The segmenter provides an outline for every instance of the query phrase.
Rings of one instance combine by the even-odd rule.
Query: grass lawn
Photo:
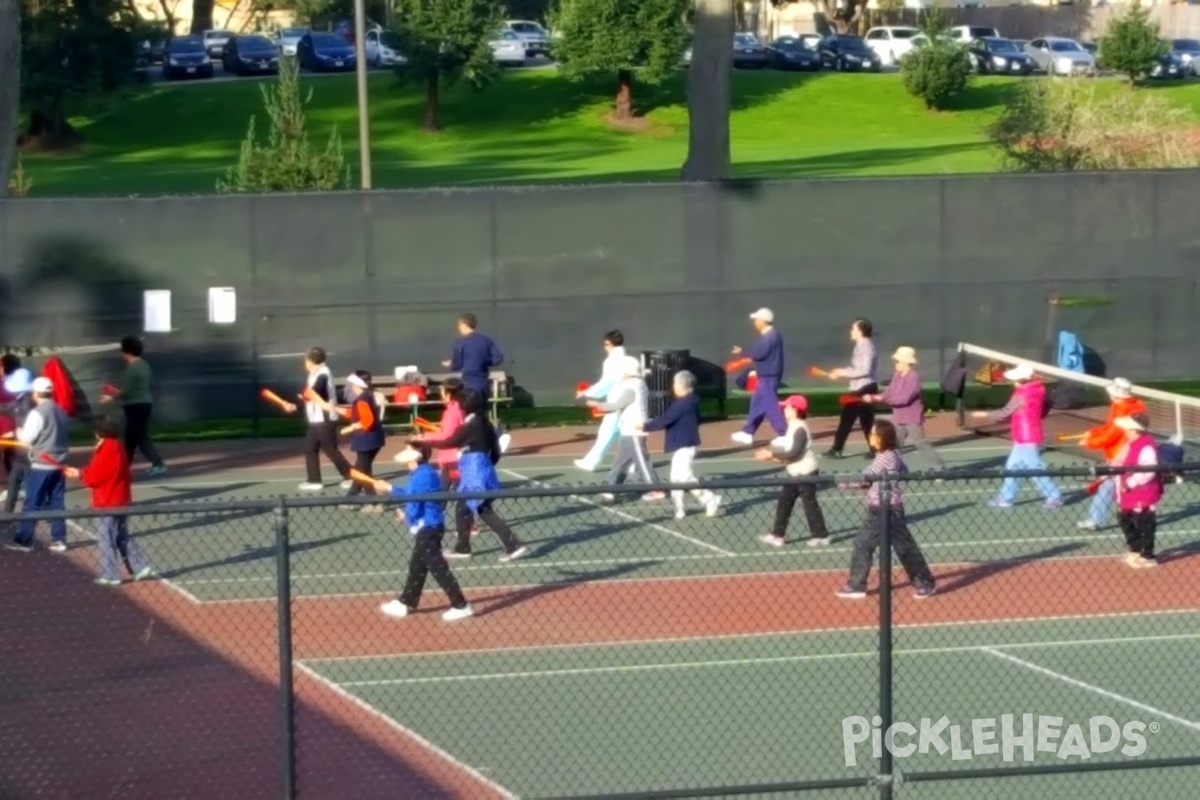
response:
[[[572,84],[550,70],[511,71],[485,92],[456,87],[445,93],[442,133],[428,134],[418,130],[422,95],[388,74],[374,75],[370,82],[375,185],[384,188],[510,183],[670,180],[676,177],[686,151],[687,123],[682,75],[663,87],[637,87],[634,100],[650,122],[647,131],[617,131],[604,124],[610,83]],[[979,78],[951,111],[931,114],[903,90],[898,75],[794,74],[765,71],[735,73],[732,118],[733,153],[737,176],[767,178],[992,172],[998,162],[983,133],[998,110],[1015,79]],[[104,103],[102,112],[75,121],[87,142],[81,153],[26,156],[35,196],[210,193],[223,169],[234,161],[250,115],[260,113],[259,80],[138,87]],[[321,145],[332,128],[341,133],[350,165],[358,166],[354,75],[306,79],[313,92],[309,113],[313,141]],[[1200,106],[1200,81],[1169,89],[1182,105]]]

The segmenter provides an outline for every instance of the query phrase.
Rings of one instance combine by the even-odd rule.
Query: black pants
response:
[[[373,464],[382,448],[376,448],[366,451],[356,451],[354,469],[367,475],[373,476]],[[364,492],[372,495],[376,494],[374,487],[363,484],[357,481],[353,481],[347,496],[354,496]]]
[[[26,480],[27,474],[30,468],[30,463],[27,458],[15,454],[8,465],[7,494],[4,505],[4,512],[13,513],[17,504],[19,492]]]
[[[523,545],[510,528],[493,509],[490,501],[485,501],[474,514],[464,500],[459,500],[456,505],[455,517],[457,540],[453,552],[465,554],[471,553],[471,525],[476,514],[500,539],[506,553],[511,554]]]
[[[1156,512],[1151,509],[1141,511],[1121,511],[1118,515],[1118,521],[1121,529],[1124,534],[1128,550],[1132,553],[1136,553],[1147,559],[1153,559],[1157,524]]]
[[[307,482],[317,484],[322,483],[319,454],[323,453],[343,478],[348,478],[350,469],[349,463],[339,450],[337,444],[335,423],[329,422],[309,423],[306,439],[305,455]]]
[[[149,403],[134,403],[124,405],[125,419],[124,441],[127,457],[132,465],[134,454],[140,450],[153,467],[160,467],[164,464],[149,435],[149,425],[153,406]]]
[[[811,537],[818,539],[828,538],[829,534],[823,513],[818,502],[816,485],[810,482],[796,483],[789,482],[783,486],[776,508],[775,518],[772,534],[781,538],[785,537],[795,503],[799,499],[801,503]]]
[[[414,537],[413,548],[410,558],[407,579],[399,598],[400,602],[414,611],[418,607],[427,577],[431,574],[438,585],[446,594],[451,606],[455,608],[462,608],[467,605],[467,601],[442,551],[442,541],[445,527],[439,526],[422,530]]]
[[[839,420],[830,452],[841,453],[856,421],[861,427],[864,437],[869,439],[870,431],[875,419],[875,407],[871,404],[858,402],[842,406]],[[872,383],[852,393],[859,396],[878,393],[878,388],[876,384]]]
[[[848,585],[855,590],[865,590],[875,553],[881,541],[885,518],[892,550],[915,588],[932,588],[936,582],[920,549],[908,527],[903,508],[888,508],[869,508],[861,530],[854,540]]]

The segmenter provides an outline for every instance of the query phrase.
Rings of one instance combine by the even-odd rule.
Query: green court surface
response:
[[[669,502],[646,503],[631,495],[616,506],[601,506],[592,495],[509,499],[496,507],[533,551],[529,559],[501,564],[498,540],[488,532],[474,540],[475,557],[453,565],[465,588],[844,568],[862,515],[862,493],[830,489],[821,492],[821,502],[834,542],[829,548],[803,547],[804,519],[798,507],[792,521],[790,546],[776,550],[757,540],[772,524],[777,489],[753,487],[725,491],[720,515],[708,519],[695,506],[687,518],[675,521]],[[906,485],[906,501],[912,526],[932,563],[1095,557],[1120,553],[1118,534],[1078,532],[1074,523],[1084,515],[1082,504],[1055,511],[1042,508],[1031,488],[1022,489],[1025,502],[1010,510],[988,509],[984,503],[997,489],[993,481],[945,481]],[[190,514],[174,512],[132,518],[132,528],[163,574],[176,587],[201,602],[272,598],[275,591],[274,531],[271,513],[242,512]],[[372,516],[325,507],[290,511],[292,584],[295,597],[387,593],[394,592],[408,558],[405,532],[391,514]],[[138,483],[137,502],[237,500],[295,494],[296,474],[273,468]],[[562,457],[515,457],[502,461],[502,478],[513,485],[602,483],[604,474],[584,475]],[[1163,550],[1188,544],[1200,533],[1187,511],[1188,491],[1168,493],[1159,534]],[[744,456],[700,459],[696,470],[701,477],[742,477],[779,474],[776,470]],[[941,450],[950,465],[1000,466],[1007,449],[1001,444],[946,447]],[[862,467],[861,457],[830,462],[831,471],[848,472]],[[1049,453],[1049,463],[1073,463],[1068,456]],[[913,471],[925,467],[917,454],[908,458]],[[82,493],[72,492],[73,504],[86,501]]]
[[[366,703],[445,753],[447,758],[523,798],[863,777],[875,770],[870,743],[850,744],[855,763],[848,766],[843,721],[852,715],[874,716],[878,697],[877,644],[872,630],[677,641],[308,661],[302,669]],[[984,624],[950,630],[935,625],[896,631],[894,720],[920,729],[923,717],[933,725],[944,715],[962,730],[955,747],[949,727],[941,738],[947,754],[930,745],[894,763],[898,772],[974,769],[1026,763],[1019,741],[1009,759],[972,744],[972,720],[994,719],[994,744],[1002,747],[1002,715],[1015,714],[1014,733],[1021,735],[1024,713],[1062,718],[1052,751],[1064,745],[1070,725],[1080,725],[1091,762],[1104,758],[1129,759],[1119,752],[1090,754],[1091,719],[1107,715],[1119,726],[1142,722],[1146,748],[1128,758],[1168,758],[1194,755],[1200,747],[1200,697],[1193,689],[1194,664],[1200,655],[1200,631],[1192,614],[1171,614],[1132,618]],[[920,785],[922,797],[1016,797],[1031,790],[1038,797],[1186,797],[1200,770],[1152,769],[1111,774]],[[1033,764],[1060,763],[1081,756],[1033,750]],[[823,796],[872,796],[865,790],[847,790]],[[1152,663],[1154,679],[1142,681],[1140,673]],[[1102,729],[1101,749],[1111,734]]]

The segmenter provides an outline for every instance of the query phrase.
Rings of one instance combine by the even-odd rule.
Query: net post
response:
[[[957,420],[957,425],[961,429],[966,427],[966,418],[965,395],[968,377],[965,373],[967,362],[967,352],[963,343],[959,343],[956,358],[956,364],[959,368],[964,370],[963,383],[961,391],[957,392],[955,396],[955,409]]]
[[[1175,423],[1175,434],[1178,436],[1181,443],[1186,440],[1186,435],[1184,429],[1184,425],[1182,405],[1178,400],[1174,401]]]
[[[879,800],[891,800],[893,781],[893,758],[888,746],[888,732],[892,724],[893,711],[892,618],[892,566],[890,522],[892,489],[890,473],[885,472],[880,479],[879,492],[878,523],[880,527],[879,549],[879,705],[880,727],[883,737],[883,745],[879,762]]]
[[[276,550],[278,650],[280,691],[281,788],[283,800],[292,800],[295,796],[295,728],[290,571],[290,538],[288,508],[285,500],[281,498],[273,514]]]

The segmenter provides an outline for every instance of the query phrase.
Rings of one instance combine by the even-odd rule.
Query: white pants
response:
[[[582,461],[594,468],[598,466],[608,450],[618,437],[618,424],[617,420],[618,414],[614,413],[604,414],[600,425],[595,443],[589,452],[583,457]]]
[[[697,448],[693,447],[686,447],[675,451],[672,455],[670,465],[669,482],[673,484],[695,483],[697,478],[694,472],[693,465],[696,454]],[[678,510],[682,510],[684,506],[684,491],[675,489],[671,494],[673,503]],[[690,492],[699,502],[706,504],[711,498],[711,491],[695,489]]]

